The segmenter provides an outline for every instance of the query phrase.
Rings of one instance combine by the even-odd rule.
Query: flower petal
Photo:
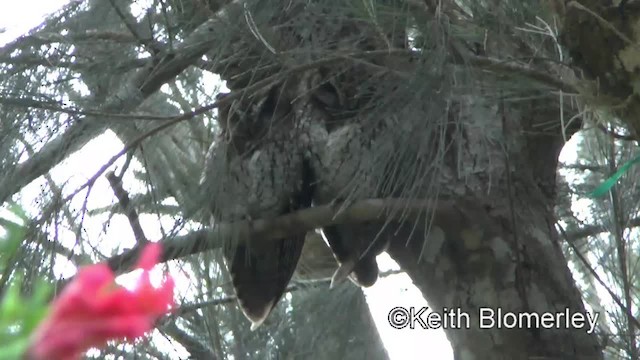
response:
[[[157,318],[165,314],[174,305],[174,279],[167,275],[159,287],[154,287],[150,280],[149,271],[156,265],[162,251],[160,244],[153,244],[146,245],[136,267],[144,269],[134,290],[129,290],[116,284],[114,274],[106,264],[99,264],[83,268],[53,303],[52,310],[33,335],[31,344],[28,351],[29,359],[35,360],[54,359],[64,359],[75,360],[85,351],[93,347],[104,347],[109,340],[134,340],[152,329]]]

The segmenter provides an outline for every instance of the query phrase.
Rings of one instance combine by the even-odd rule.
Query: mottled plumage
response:
[[[314,196],[314,204],[321,204],[349,202],[360,199],[375,198],[378,193],[376,186],[377,182],[373,177],[373,153],[371,149],[372,143],[362,131],[357,123],[353,122],[344,125],[329,134],[327,143],[319,154],[319,161],[313,162],[318,179]],[[377,280],[379,271],[376,256],[385,250],[388,242],[384,234],[380,233],[383,224],[379,222],[366,222],[368,223],[348,224],[323,227],[322,233],[332,250],[339,266],[332,278],[332,286],[342,281],[348,277],[358,285],[366,287],[373,285]]]
[[[304,130],[298,125],[287,99],[282,99],[277,87],[261,103],[237,101],[220,109],[219,120],[223,136],[212,145],[207,155],[202,184],[210,203],[213,225],[218,222],[230,222],[247,219],[272,218],[310,206],[312,193],[312,174],[305,157],[304,136],[299,136]],[[298,262],[304,243],[305,234],[301,233],[277,240],[251,239],[246,243],[231,241],[225,247],[225,257],[239,305],[245,315],[252,323],[253,330],[264,321],[282,296]]]
[[[314,171],[318,177],[313,204],[344,203],[349,204],[355,201],[372,198],[422,199],[437,195],[435,184],[439,181],[439,163],[447,150],[446,140],[448,136],[446,89],[442,87],[412,87],[402,83],[392,72],[381,72],[372,77],[370,68],[356,64],[334,77],[324,76],[324,85],[316,88],[320,95],[314,97],[317,107],[326,112],[324,123],[329,133],[326,146],[319,153],[320,160],[314,163]],[[381,216],[380,221],[323,227],[322,232],[340,264],[332,279],[333,285],[349,276],[357,285],[370,286],[376,282],[379,272],[376,257],[386,249],[390,240],[396,238],[395,232],[407,219],[403,218],[392,220]],[[430,74],[422,74],[420,81],[427,79]],[[434,80],[438,85],[444,82]]]

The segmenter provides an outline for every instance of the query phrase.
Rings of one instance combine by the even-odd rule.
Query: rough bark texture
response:
[[[481,181],[487,174],[477,174],[477,180],[449,184],[466,192],[455,201],[455,206],[438,207],[431,228],[442,230],[443,239],[427,238],[425,250],[421,229],[410,235],[412,229],[403,229],[389,251],[391,255],[411,277],[436,313],[445,308],[459,308],[471,315],[470,328],[446,330],[457,359],[521,359],[540,358],[563,359],[601,359],[601,352],[595,338],[582,329],[563,328],[557,329],[478,329],[478,308],[499,308],[504,311],[545,313],[570,311],[584,313],[585,309],[563,256],[554,227],[553,200],[540,186],[539,171],[535,164],[551,166],[556,162],[559,146],[549,150],[549,142],[536,142],[528,148],[520,148],[504,154],[504,159],[511,158],[509,176],[501,169],[487,182]],[[526,114],[519,112],[505,117],[512,125],[526,123]],[[407,247],[406,238],[411,239]],[[503,116],[496,113],[495,118]]]

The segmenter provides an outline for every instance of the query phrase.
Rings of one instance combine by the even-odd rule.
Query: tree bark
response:
[[[414,232],[404,225],[389,250],[390,254],[411,277],[435,312],[442,312],[444,308],[462,311],[470,316],[469,327],[445,329],[454,349],[456,359],[519,359],[542,358],[565,359],[601,359],[602,355],[595,335],[586,333],[589,328],[568,327],[563,323],[552,329],[519,327],[512,329],[494,327],[479,329],[479,312],[482,308],[516,313],[555,314],[564,312],[585,314],[585,309],[564,257],[555,228],[554,203],[554,188],[558,155],[563,145],[562,136],[557,132],[532,135],[532,130],[553,114],[545,107],[537,107],[535,103],[510,105],[498,102],[495,114],[484,114],[494,119],[502,119],[501,127],[508,142],[502,153],[492,157],[493,161],[502,165],[486,166],[484,170],[459,181],[447,181],[449,192],[460,193],[453,206],[437,207],[429,237],[423,238],[425,227]],[[471,111],[465,125],[483,121],[481,111]],[[481,148],[470,147],[467,156],[483,152]],[[482,135],[467,134],[469,139]]]
[[[470,315],[469,327],[445,329],[457,359],[528,359],[536,357],[558,359],[600,359],[601,355],[595,337],[587,334],[585,329],[566,327],[562,323],[559,329],[528,329],[522,325],[513,329],[492,327],[480,329],[479,309],[488,309],[519,313],[561,313],[567,310],[584,314],[585,310],[558,244],[548,204],[540,203],[535,196],[519,196],[512,208],[494,194],[491,199],[473,199],[460,207],[437,213],[432,227],[444,232],[444,242],[432,247],[428,238],[425,255],[420,259],[423,243],[415,235],[409,236],[410,230],[405,230],[388,252],[409,275],[428,301],[434,312],[442,312],[445,308],[459,310]],[[513,210],[518,220],[517,231],[512,226],[511,214]],[[412,240],[405,246],[408,236]]]

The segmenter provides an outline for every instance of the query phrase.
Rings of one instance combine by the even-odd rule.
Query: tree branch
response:
[[[613,291],[610,286],[606,283],[602,279],[595,270],[586,258],[572,242],[568,240],[568,237],[564,229],[560,224],[556,223],[556,225],[560,232],[563,237],[565,238],[575,254],[583,264],[589,271],[596,281],[606,290],[613,300],[627,317],[636,327],[636,328],[640,328],[640,321],[636,319],[632,312],[621,300]]]
[[[603,225],[589,225],[582,228],[574,231],[567,232],[566,237],[569,242],[574,242],[575,240],[591,236],[594,236],[600,233],[609,232],[609,229]],[[625,229],[640,226],[640,218],[633,218],[628,221],[625,225]]]
[[[165,49],[148,61],[148,65],[136,72],[127,83],[123,84],[119,91],[108,99],[99,111],[127,113],[131,111],[137,107],[147,98],[154,93],[164,84],[173,79],[185,69],[194,63],[216,43],[213,34],[226,15],[227,11],[221,10],[216,17],[207,21],[200,26],[182,43],[172,48]],[[95,121],[96,119],[89,117],[73,123],[66,132],[44,145],[41,150],[24,162],[7,171],[7,175],[0,180],[0,204],[31,182],[48,171],[71,154],[80,149],[96,136],[108,128],[109,121]],[[227,6],[237,6],[240,1],[233,1]]]
[[[265,241],[273,240],[297,233],[302,233],[326,226],[350,223],[358,223],[378,220],[382,222],[395,219],[406,221],[411,218],[423,215],[426,211],[433,210],[436,215],[450,213],[455,207],[454,202],[442,199],[437,201],[433,200],[416,200],[394,199],[371,199],[359,201],[345,208],[341,208],[340,204],[319,206],[305,209],[272,219],[262,219],[251,221],[242,221],[233,223],[221,224],[210,230],[201,229],[182,236],[177,236],[169,240],[160,240],[163,246],[162,262],[177,259],[202,252],[219,248],[228,239],[233,239],[242,242],[251,237],[257,237]],[[134,265],[139,256],[143,246],[137,245],[131,249],[110,258],[105,262],[117,274],[124,273]],[[72,279],[58,281],[57,288],[61,289]]]
[[[172,338],[180,343],[190,354],[192,359],[205,359],[216,360],[220,358],[205,344],[192,335],[179,328],[174,321],[168,321],[163,324],[161,329]]]
[[[140,223],[138,214],[131,204],[128,193],[124,189],[122,186],[121,178],[117,177],[114,172],[108,172],[106,176],[123,211],[129,222],[138,245],[144,245],[148,243],[147,237],[145,235]]]

